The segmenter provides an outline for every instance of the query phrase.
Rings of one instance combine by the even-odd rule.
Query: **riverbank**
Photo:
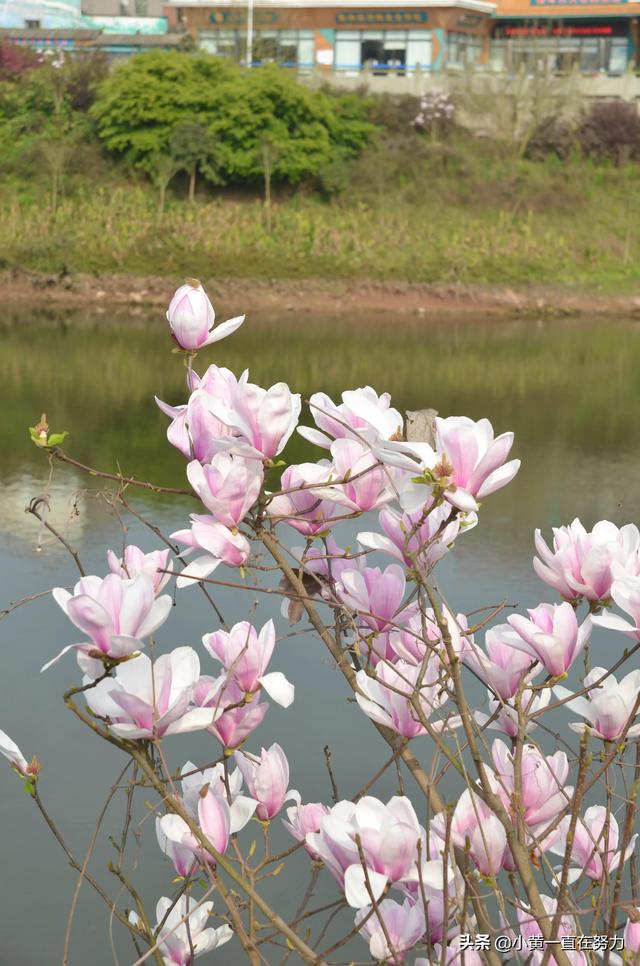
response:
[[[615,295],[541,284],[524,287],[478,285],[302,279],[294,281],[203,277],[203,281],[219,314],[258,311],[263,315],[306,313],[335,317],[365,313],[388,317],[392,320],[398,317],[512,318],[517,317],[640,317],[640,285],[636,293]],[[92,313],[136,317],[166,306],[175,288],[181,281],[180,277],[144,276],[121,274],[46,273],[15,269],[0,273],[0,300],[8,314],[17,314],[26,306],[47,310],[87,310]]]

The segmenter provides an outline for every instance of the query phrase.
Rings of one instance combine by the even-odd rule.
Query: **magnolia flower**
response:
[[[426,517],[423,506],[413,513],[403,513],[386,506],[380,511],[378,520],[384,536],[376,532],[360,532],[357,537],[358,541],[363,547],[388,553],[406,567],[417,567],[420,571],[427,572],[450,550],[460,531],[473,528],[477,522],[476,514],[469,514],[463,522],[459,517],[442,526],[451,515],[450,507],[445,504],[430,511]]]
[[[574,787],[566,786],[569,770],[566,753],[558,751],[552,756],[544,756],[533,744],[524,744],[521,767],[521,786],[518,790],[524,815],[524,821],[530,834],[537,838],[560,814],[571,800]],[[496,771],[491,778],[495,790],[508,810],[513,809],[513,797],[516,791],[513,755],[502,740],[498,739],[492,745],[492,756]],[[556,829],[539,844],[541,848],[548,848],[560,836]]]
[[[306,536],[311,537],[327,530],[332,524],[332,519],[338,512],[338,508],[332,500],[324,498],[318,493],[315,484],[326,483],[330,475],[331,467],[328,461],[322,460],[317,463],[307,463],[286,467],[281,478],[281,488],[283,492],[272,497],[268,507],[269,514],[273,517],[280,517],[293,528]]]
[[[587,691],[588,697],[572,697],[572,692],[561,686],[554,687],[554,692],[559,699],[572,698],[568,703],[568,707],[585,718],[587,723],[570,723],[569,727],[579,733],[586,732],[607,741],[617,741],[626,733],[628,739],[637,737],[640,733],[640,724],[626,727],[638,711],[638,700],[640,693],[640,670],[633,671],[627,675],[618,683],[615,677],[604,668],[595,667],[584,677],[584,687]]]
[[[432,610],[428,609],[423,613],[414,613],[402,628],[395,628],[389,631],[389,643],[396,656],[411,663],[421,665],[427,653],[433,653],[435,649],[443,663],[448,663],[448,655],[442,639],[442,633]],[[473,643],[473,636],[467,634],[467,620],[464,614],[458,614],[455,618],[444,605],[440,614],[447,627],[452,649],[456,656],[461,657]]]
[[[215,851],[222,855],[226,851],[230,836],[244,828],[251,818],[255,810],[256,803],[244,796],[237,795],[230,804],[214,785],[198,796],[197,809],[197,823],[201,833]],[[173,859],[175,854],[183,856],[190,852],[195,860],[202,865],[211,864],[214,860],[209,851],[202,846],[187,823],[181,816],[171,813],[160,818],[157,828],[158,841],[163,852]]]
[[[372,959],[377,962],[392,963],[404,962],[404,953],[411,949],[424,935],[426,926],[423,902],[412,902],[407,898],[402,905],[389,898],[385,898],[378,905],[375,912],[371,906],[359,910],[355,918],[355,925],[363,938],[369,942],[369,948]]]
[[[243,323],[245,316],[236,317],[219,325],[214,330],[215,314],[213,307],[200,282],[195,279],[191,279],[177,289],[170,303],[167,315],[172,334],[180,347],[186,350],[193,351],[220,340],[230,335]]]
[[[189,966],[200,956],[217,948],[230,940],[234,934],[228,925],[223,925],[217,928],[205,928],[205,924],[213,909],[213,901],[198,903],[195,899],[183,895],[177,901],[164,897],[159,900],[156,907],[156,939],[160,953],[166,966]],[[139,917],[133,911],[128,917],[133,924],[139,924]]]
[[[231,429],[233,435],[219,441],[219,447],[249,458],[260,459],[271,459],[280,454],[297,425],[301,409],[301,394],[292,394],[286,383],[277,383],[268,390],[248,382],[248,373],[243,373],[238,382],[236,389],[230,401],[210,396],[209,407],[214,416]]]
[[[621,565],[613,565],[613,571],[616,578],[611,587],[610,594],[614,602],[626,613],[632,618],[630,622],[620,616],[607,611],[596,617],[592,617],[593,623],[608,629],[619,631],[634,640],[640,640],[640,576],[617,576],[621,571]]]
[[[572,884],[584,874],[597,882],[610,876],[619,868],[622,853],[616,851],[619,841],[619,828],[615,817],[602,806],[592,806],[585,811],[584,818],[579,818],[576,825],[571,850],[571,862],[579,868],[570,868],[567,881]],[[560,840],[552,845],[550,851],[564,858],[568,847],[567,836],[570,824],[569,816],[560,823]],[[633,835],[625,850],[623,864],[633,854],[637,835]],[[605,830],[608,826],[607,838],[605,846]]]
[[[447,695],[440,678],[442,665],[437,657],[428,662],[425,670],[420,666],[400,660],[394,665],[382,660],[376,665],[375,678],[362,669],[356,673],[357,686],[356,699],[362,711],[372,720],[408,738],[427,733],[411,701],[414,694],[418,693],[418,703],[426,720],[447,700]],[[445,722],[432,723],[435,730],[441,730]],[[417,692],[418,682],[421,686]]]
[[[539,923],[526,908],[517,907],[517,915],[520,926],[520,931],[525,944],[524,948],[532,951],[528,954],[532,966],[540,966],[545,956],[545,950],[536,950],[528,940],[541,936],[541,928]],[[563,913],[560,919],[557,932],[553,936],[560,940],[565,937],[577,936],[577,929],[575,919],[567,913]],[[547,922],[553,921],[557,907],[557,900],[541,893],[540,898],[547,914]],[[572,966],[587,966],[588,961],[584,953],[565,950],[565,955]],[[548,961],[551,966],[557,966],[557,961],[554,956],[550,956]]]
[[[533,672],[531,668],[535,663],[530,654],[523,653],[513,645],[512,640],[515,636],[508,624],[501,624],[487,631],[485,637],[486,656],[475,643],[468,642],[468,647],[463,651],[462,660],[498,695],[504,699],[512,698],[524,680],[528,680],[540,670],[534,666]]]
[[[298,792],[288,789],[289,777],[289,765],[283,750],[278,743],[274,743],[267,751],[262,747],[260,758],[240,752],[235,752],[234,757],[243,776],[250,795],[257,803],[256,816],[263,821],[268,821],[276,815],[286,801],[292,799],[299,803],[300,799]]]
[[[20,774],[26,777],[28,774],[33,773],[33,762],[31,767],[18,747],[6,733],[0,730],[0,754],[7,758],[15,770]]]
[[[370,386],[342,393],[342,403],[337,405],[324,393],[314,393],[310,398],[310,411],[318,429],[299,427],[298,431],[305,439],[328,450],[333,439],[348,438],[369,441],[376,439],[387,440],[402,433],[403,421],[401,414],[390,406],[390,396],[387,392],[379,396]]]
[[[633,914],[629,916],[623,934],[623,946],[626,951],[632,954],[636,954],[640,953],[640,908],[636,908],[631,910]]]
[[[333,482],[314,489],[317,494],[354,512],[366,512],[377,508],[394,497],[389,471],[378,462],[368,446],[356,439],[341,438],[334,441],[331,446],[331,454],[333,462],[330,475]]]
[[[451,940],[446,947],[443,960],[442,945],[438,943],[434,944],[434,962],[439,964],[444,963],[444,966],[483,966],[483,961],[479,952],[475,951],[472,947],[468,949],[464,944],[459,934]],[[415,962],[414,966],[431,966],[426,958],[417,958]]]
[[[152,551],[146,554],[141,549],[134,545],[127,545],[124,549],[124,558],[118,558],[112,550],[108,550],[107,559],[110,571],[125,579],[134,579],[141,573],[146,574],[152,581],[154,592],[157,596],[170,579],[171,573],[162,571],[173,571],[173,562],[170,558],[170,549]]]
[[[295,688],[281,672],[265,673],[272,656],[275,645],[275,627],[270,619],[258,633],[252,625],[245,621],[235,624],[230,631],[219,631],[203,636],[203,644],[212,657],[220,662],[241,690],[248,694],[259,691],[262,686],[269,696],[283,707],[289,707],[294,700]]]
[[[194,687],[193,702],[196,707],[216,708],[217,715],[207,730],[218,739],[225,749],[236,749],[261,724],[269,707],[268,703],[252,701],[246,704],[246,693],[231,679],[224,674],[217,678],[202,675]]]
[[[216,521],[228,528],[233,528],[242,521],[257,500],[261,490],[264,475],[261,463],[256,460],[249,460],[220,451],[212,459],[210,463],[203,465],[195,459],[189,463],[187,469],[188,480],[209,512]]]
[[[539,577],[564,597],[571,600],[583,597],[591,601],[603,601],[609,598],[614,575],[613,568],[617,565],[616,575],[635,577],[640,574],[640,533],[637,527],[631,524],[619,528],[609,521],[600,521],[588,533],[577,517],[569,526],[553,528],[553,552],[541,537],[540,529],[535,531],[535,545],[538,555],[533,562],[534,569]]]
[[[357,612],[360,619],[373,631],[382,631],[388,629],[392,623],[402,623],[400,612],[406,585],[404,571],[398,566],[392,563],[383,571],[379,568],[366,567],[361,570],[353,569],[343,570],[336,588],[336,594],[343,605]]]
[[[419,824],[412,805],[406,797],[394,797],[386,805],[371,796],[364,796],[355,804],[348,802],[338,802],[322,820],[319,833],[307,833],[306,840],[309,847],[320,856],[326,867],[344,890],[347,901],[352,908],[361,909],[371,903],[371,896],[366,884],[367,880],[376,902],[381,897],[388,883],[396,884],[408,879],[417,870],[418,852],[418,841],[424,841],[425,831]],[[441,889],[443,881],[442,864],[435,862],[440,865],[439,877],[436,869],[426,871],[422,882],[427,886],[435,884],[435,889]],[[366,868],[366,878],[360,855],[357,840],[359,840]]]
[[[181,771],[182,776],[181,783],[184,805],[188,814],[196,823],[200,822],[200,801],[209,794],[220,801],[210,801],[202,813],[210,840],[222,847],[218,851],[225,851],[229,834],[241,830],[253,816],[256,804],[253,800],[241,794],[242,784],[242,775],[237,769],[225,777],[224,767],[221,763],[209,769],[199,770],[190,762],[186,762]],[[178,816],[167,815],[156,818],[156,835],[161,849],[172,861],[178,875],[185,878],[196,870],[198,863],[196,852],[205,865],[210,859],[201,851],[186,822]]]
[[[170,537],[190,548],[185,553],[190,553],[194,550],[203,550],[205,553],[191,560],[178,577],[176,583],[179,589],[194,585],[200,580],[207,577],[222,563],[232,567],[241,567],[250,556],[251,548],[246,537],[235,528],[231,529],[218,522],[212,516],[191,514],[191,528],[175,532]]]
[[[91,658],[109,658],[116,659],[127,657],[144,646],[142,640],[155,632],[167,618],[172,606],[172,600],[169,594],[156,598],[151,578],[145,572],[132,579],[125,579],[113,573],[102,579],[96,576],[82,577],[75,586],[72,594],[63,588],[55,588],[52,593],[55,600],[73,623],[90,638],[90,642],[68,645],[51,661],[44,665],[42,672],[52,666],[70,649],[76,649]],[[94,662],[83,666],[84,671],[96,678],[102,669],[101,663]]]
[[[132,740],[144,738],[155,740],[164,736],[204,729],[210,726],[216,714],[215,709],[191,708],[193,689],[199,676],[200,668],[198,655],[191,647],[180,647],[153,662],[144,654],[117,666],[114,678],[106,678],[85,693],[88,706],[95,715],[107,721],[109,731],[118,737]]]
[[[488,691],[489,715],[479,711],[474,712],[475,719],[481,726],[501,731],[511,738],[516,738],[519,728],[519,716],[513,700],[506,700],[495,697],[493,691]],[[521,709],[526,719],[524,734],[528,734],[538,726],[532,716],[548,706],[551,698],[551,689],[548,688],[535,692],[528,688],[524,688],[521,693]],[[495,720],[491,719],[496,715]]]
[[[513,443],[513,433],[505,433],[495,438],[491,424],[486,418],[476,422],[466,417],[436,418],[436,432],[435,449],[427,443],[391,442],[379,443],[372,448],[381,461],[416,474],[425,473],[430,483],[426,490],[424,485],[413,483],[408,486],[402,497],[403,508],[408,512],[415,512],[430,499],[432,486],[441,489],[446,502],[464,512],[477,511],[480,501],[508,483],[514,478],[520,466],[520,460],[505,461]]]
[[[465,789],[457,803],[450,823],[449,832],[450,840],[454,846],[469,849],[470,857],[482,875],[495,876],[503,866],[507,851],[507,842],[505,829],[497,817],[477,795],[469,789]],[[441,812],[430,822],[430,828],[445,844],[447,835],[445,818]]]
[[[307,834],[319,831],[322,819],[329,813],[329,808],[321,803],[310,803],[306,805],[298,804],[289,807],[286,811],[287,819],[282,820],[284,826],[287,830],[297,841],[301,842],[312,859],[316,860],[320,857],[306,842]]]
[[[567,602],[559,605],[543,604],[528,611],[530,620],[519,615],[508,616],[508,623],[516,633],[508,636],[508,641],[510,645],[540,662],[551,675],[559,675],[568,670],[583,650],[590,637],[591,629],[591,620],[588,616],[579,627],[574,608]]]
[[[191,394],[187,403],[179,406],[171,406],[155,397],[156,403],[163,413],[173,419],[167,430],[167,439],[188,459],[196,459],[204,463],[209,462],[220,448],[222,439],[232,436],[232,429],[214,416],[209,407],[212,398],[221,399],[229,405],[237,389],[238,381],[234,373],[224,367],[210,366],[201,379],[193,370],[188,375],[188,387]]]

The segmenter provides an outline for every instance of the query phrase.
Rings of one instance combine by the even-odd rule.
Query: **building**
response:
[[[575,69],[585,73],[623,74],[629,65],[635,66],[638,61],[638,19],[640,15],[640,3],[627,0],[570,0],[499,0],[492,35],[490,62],[495,69],[515,70],[522,67],[540,72],[566,72]]]
[[[410,0],[402,3],[377,0],[345,0],[339,5],[333,0],[254,0],[250,17],[248,3],[235,0],[173,0],[163,8],[171,30],[187,30],[201,49],[242,62],[247,62],[247,39],[250,35],[253,63],[277,62],[304,71],[316,69],[357,75],[365,67],[375,74],[401,74],[438,70],[452,64],[461,66],[487,60],[495,4],[486,0]]]

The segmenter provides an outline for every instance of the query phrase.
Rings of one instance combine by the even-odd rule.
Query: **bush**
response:
[[[526,156],[533,160],[543,160],[551,156],[555,156],[562,161],[567,160],[575,149],[577,141],[576,127],[566,120],[554,117],[548,117],[538,125],[527,147]]]
[[[355,154],[371,135],[372,127],[367,123],[364,109],[354,97],[332,97],[299,84],[289,72],[270,65],[246,72],[229,62],[205,55],[186,56],[181,53],[154,52],[133,58],[103,81],[91,112],[97,123],[99,137],[108,150],[124,157],[135,167],[149,172],[158,156],[169,152],[173,129],[186,118],[206,125],[217,142],[217,174],[228,182],[250,182],[262,177],[262,148],[267,139],[274,148],[274,178],[294,183],[315,175],[332,160],[336,151]]]
[[[610,160],[618,164],[623,163],[631,158],[640,156],[640,119],[636,105],[620,101],[600,102],[592,105],[579,130],[579,139],[584,154],[597,160]]]

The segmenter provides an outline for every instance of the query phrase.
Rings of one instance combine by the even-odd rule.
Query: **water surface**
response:
[[[498,432],[513,428],[522,469],[514,483],[483,505],[480,525],[461,540],[438,572],[441,586],[454,609],[467,612],[503,600],[523,608],[551,598],[535,578],[531,566],[533,532],[580,517],[587,526],[604,517],[620,523],[638,520],[638,427],[640,423],[640,329],[636,322],[515,321],[494,323],[424,320],[395,321],[384,317],[325,319],[289,313],[284,320],[255,316],[232,338],[198,356],[196,370],[214,361],[238,372],[249,366],[252,380],[267,385],[283,379],[305,395],[319,389],[336,398],[342,389],[368,384],[390,392],[399,410],[433,406],[443,415],[489,416]],[[46,456],[30,444],[26,429],[46,410],[53,429],[72,433],[64,447],[76,458],[109,471],[119,470],[166,485],[184,486],[184,459],[165,442],[166,419],[155,408],[153,393],[174,404],[184,400],[184,367],[171,350],[161,313],[155,318],[32,312],[4,317],[0,361],[2,432],[0,527],[1,606],[57,585],[70,586],[77,578],[72,559],[23,510],[33,496],[50,493],[51,519],[79,551],[88,572],[105,574],[105,547],[120,548],[125,524],[128,539],[151,550],[158,542],[134,517],[116,518],[98,494],[109,485],[56,464],[51,475]],[[42,796],[72,849],[82,858],[106,794],[121,767],[118,752],[95,741],[64,708],[60,695],[78,677],[72,657],[40,676],[39,667],[75,636],[71,626],[47,593],[1,621],[0,727],[43,763]],[[281,637],[272,668],[285,670],[296,685],[296,702],[287,712],[273,705],[249,749],[280,740],[291,762],[293,784],[307,801],[331,800],[322,747],[329,743],[341,797],[351,797],[384,760],[386,748],[348,701],[347,689],[314,637],[301,631],[292,636],[275,603],[252,591],[218,590],[215,596],[228,622],[245,618],[252,605],[256,624],[274,616]],[[13,774],[3,767],[0,779],[0,966],[44,966],[61,962],[66,920],[76,877]],[[107,916],[85,885],[78,905],[69,964],[107,966],[114,960]],[[199,644],[203,633],[216,629],[217,620],[196,588],[179,594],[177,607],[158,635],[158,650],[188,643],[201,650],[203,673],[217,673]],[[144,833],[140,856],[133,853],[128,870],[150,905],[171,890],[172,870],[159,854],[142,801],[136,814]],[[133,508],[167,533],[184,526],[192,501],[130,491]],[[118,798],[108,814],[90,867],[114,896],[120,888],[104,868],[113,851],[106,834],[117,830],[125,804]],[[219,752],[212,737],[199,735],[170,739],[165,745],[172,763],[212,760]],[[286,912],[306,885],[307,865],[301,860],[286,881],[274,880],[269,897]],[[291,463],[311,457],[311,450],[296,436],[285,454]],[[114,925],[113,942],[122,966],[135,958]],[[389,772],[374,790],[383,799],[397,790],[397,778]],[[218,953],[219,963],[243,962],[234,942]],[[346,526],[345,543],[371,523]],[[328,880],[322,895],[336,896]]]

